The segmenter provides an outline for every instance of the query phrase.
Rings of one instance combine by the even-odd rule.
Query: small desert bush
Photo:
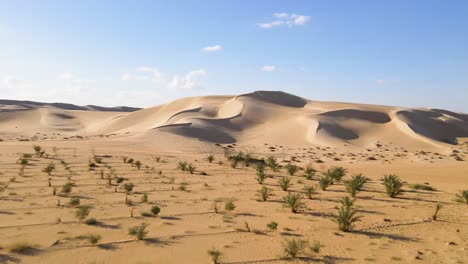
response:
[[[187,171],[191,174],[193,174],[195,172],[196,168],[196,166],[195,166],[191,163],[187,165]]]
[[[6,251],[11,253],[24,254],[32,250],[36,250],[36,246],[26,241],[18,241],[20,242],[15,242],[11,244],[6,246]]]
[[[286,258],[287,257],[292,258],[296,258],[305,253],[305,249],[307,245],[306,241],[293,238],[293,239],[290,240],[286,239],[283,244],[283,252]]]
[[[43,172],[49,174],[47,175],[51,175],[51,174],[55,169],[55,164],[51,162],[52,163],[50,163],[42,170]]]
[[[345,180],[344,183],[346,190],[352,197],[355,197],[357,193],[361,191],[364,185],[368,180],[368,179],[361,174],[357,174],[359,175],[353,175],[350,180]]]
[[[132,192],[133,189],[135,185],[133,183],[129,182],[130,183],[125,183],[123,186],[123,187],[125,190],[127,194],[131,192]]]
[[[96,225],[98,223],[97,219],[92,217],[93,218],[89,218],[84,221],[85,224],[88,225]]]
[[[151,211],[151,213],[155,216],[157,216],[160,212],[160,207],[156,205],[154,206],[152,206]]]
[[[289,174],[289,175],[293,176],[298,170],[298,167],[296,165],[289,163],[286,165],[286,169]]]
[[[71,199],[70,197],[69,205],[72,206],[76,206],[80,205],[80,198],[76,197],[72,197]]]
[[[403,184],[399,177],[395,175],[385,175],[382,179],[382,184],[385,186],[387,195],[392,198],[396,197],[397,195],[401,193]]]
[[[229,200],[225,202],[225,210],[229,212],[233,211],[236,207],[232,199],[229,199]]]
[[[134,159],[132,158],[128,158],[126,162],[129,164],[132,164],[133,167]]]
[[[134,162],[134,164],[137,168],[139,171],[142,165],[142,163],[138,160]]]
[[[147,223],[142,223],[138,226],[135,226],[128,229],[128,234],[138,239],[138,240],[142,240],[145,239],[148,233],[149,232],[145,229],[149,226],[148,225]]]
[[[89,215],[90,211],[90,207],[88,206],[78,206],[75,212],[75,216],[80,222],[84,220]]]
[[[101,236],[97,234],[89,234],[87,237],[89,243],[95,245],[93,244],[97,244],[101,239]]]
[[[212,163],[215,159],[214,155],[211,154],[207,156],[206,159],[209,163]]]
[[[338,224],[338,228],[342,231],[347,232],[352,230],[354,223],[360,219],[360,217],[356,215],[356,210],[355,212],[353,208],[351,203],[351,205],[349,205],[350,198],[348,201],[343,200],[346,205],[342,205],[341,207],[337,208],[337,214],[333,216],[333,221],[334,221]]]
[[[333,184],[334,182],[338,182],[346,175],[347,171],[345,168],[341,167],[337,166],[339,167],[333,167],[329,169],[324,172],[324,175],[330,178],[331,180],[330,184]]]
[[[278,183],[280,187],[283,191],[287,191],[291,185],[291,182],[289,178],[287,177],[281,177],[278,179]]]
[[[153,217],[154,215],[153,214],[149,212],[144,211],[140,213],[141,216],[146,217]]]
[[[305,187],[304,185],[304,190],[308,199],[312,199],[312,196],[315,194],[317,194],[316,188],[315,186],[307,185]]]
[[[265,165],[262,163],[258,163],[256,169],[257,181],[259,184],[263,184],[263,183],[267,178],[268,177],[266,173],[265,172]]]
[[[207,252],[209,256],[210,256],[213,263],[214,264],[219,264],[220,262],[221,257],[222,255],[221,251],[218,250],[214,248],[211,249],[207,251],[209,252]]]
[[[277,172],[279,170],[280,166],[278,162],[276,157],[272,156],[269,156],[266,161],[266,164],[272,171]]]
[[[188,163],[185,161],[181,161],[178,163],[178,167],[177,168],[183,171],[186,171],[187,169]]]
[[[419,190],[431,191],[435,191],[437,190],[433,187],[427,184],[411,184],[408,186],[410,189]]]
[[[319,241],[315,240],[316,241],[313,241],[311,246],[310,247],[311,253],[313,254],[315,254],[319,253],[322,245]]]
[[[468,188],[467,190],[463,190],[459,192],[456,196],[456,201],[460,203],[464,203],[468,205]]]
[[[322,176],[319,180],[319,185],[321,189],[321,190],[325,191],[331,183],[332,181],[330,177],[328,176]]]
[[[145,192],[141,198],[141,202],[143,203],[147,203],[148,201],[148,196]]]
[[[267,200],[271,195],[271,190],[268,188],[264,186],[259,190],[257,191],[257,195],[258,195],[261,201],[267,201]]]
[[[307,165],[307,167],[305,169],[304,174],[304,178],[305,176],[307,180],[312,180],[316,173],[316,170],[311,166],[313,165]]]
[[[277,222],[273,221],[267,224],[267,228],[271,230],[272,231],[277,230],[278,224]]]
[[[68,194],[72,191],[73,185],[71,182],[69,182],[65,183],[62,187],[61,192],[64,194]]]
[[[302,202],[303,198],[300,194],[294,193],[287,193],[289,194],[282,198],[284,202],[286,207],[290,208],[292,213],[296,213],[300,211],[301,209],[305,208],[305,205],[303,201]]]

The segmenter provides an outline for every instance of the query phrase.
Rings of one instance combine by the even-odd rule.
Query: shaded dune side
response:
[[[465,122],[466,115],[458,115],[452,116],[453,113],[448,111],[418,110],[414,109],[412,110],[406,110],[398,111],[396,114],[400,119],[404,121],[413,132],[435,141],[451,144],[457,144],[457,137],[468,137],[468,122]]]
[[[309,102],[305,99],[291,94],[279,91],[257,91],[252,93],[241,95],[238,97],[247,97],[256,100],[282,106],[300,108],[305,106]]]

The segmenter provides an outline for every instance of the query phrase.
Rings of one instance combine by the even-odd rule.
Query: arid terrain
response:
[[[210,263],[221,252],[220,263],[468,263],[468,205],[459,194],[468,188],[468,115],[439,109],[423,109],[331,102],[310,101],[287,93],[260,91],[238,96],[212,96],[181,99],[164,105],[143,109],[122,107],[110,108],[0,100],[0,263]],[[335,221],[340,209],[360,218],[343,231]],[[397,179],[394,198],[382,180],[385,175],[397,175]],[[351,205],[340,204],[343,197],[351,197],[351,188],[356,192]],[[360,174],[364,180],[359,188],[352,188],[353,179]],[[143,223],[148,224],[145,230],[133,228]],[[295,197],[297,207],[290,206]]]

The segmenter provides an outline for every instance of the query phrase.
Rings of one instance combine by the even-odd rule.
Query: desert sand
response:
[[[468,205],[454,200],[461,190],[468,190],[468,115],[439,109],[414,109],[401,107],[313,101],[282,92],[257,91],[249,94],[234,96],[207,96],[181,99],[167,104],[144,109],[123,107],[113,108],[0,100],[0,263],[212,263],[208,250],[215,249],[222,253],[221,263],[468,263]],[[342,197],[349,196],[345,184],[355,174],[361,174],[369,179],[355,198],[353,209],[360,218],[349,232],[341,231],[333,220]],[[318,187],[310,200],[305,193],[304,186],[318,186],[328,169],[339,166],[347,169],[345,176],[324,190]],[[393,198],[388,196],[381,179],[388,174],[396,174],[403,182],[402,192]],[[261,185],[257,180],[256,163],[261,163],[270,156],[276,157],[281,167],[276,172],[267,166],[264,171],[269,176]],[[284,254],[284,246],[288,241],[306,241],[308,245],[294,260]],[[304,206],[294,214],[282,200],[288,193],[302,195]],[[142,223],[148,224],[146,238],[139,240],[129,234],[128,229]],[[97,222],[89,225],[75,216],[80,207],[89,209],[89,214],[83,220],[95,218]],[[261,201],[257,192],[263,187],[269,188],[271,195],[266,201]],[[283,177],[290,179],[291,185],[286,192],[279,187],[279,180]],[[241,158],[235,163],[235,155],[240,152],[250,155],[250,164]],[[195,166],[192,173],[178,166],[184,161]],[[307,166],[317,172],[309,179],[304,176]],[[309,246],[318,242],[321,246],[317,253],[309,250]],[[288,163],[299,168],[292,176],[287,169]],[[432,218],[437,205],[442,205],[436,220]],[[52,162],[55,167],[49,174],[43,170]],[[154,205],[161,209],[156,215],[149,212]],[[278,224],[276,230],[266,227],[271,221]],[[235,208],[230,211],[224,207],[231,200]],[[68,192],[62,187],[68,183],[73,187]],[[208,155],[213,155],[214,161],[207,161]],[[100,238],[93,242],[89,235]],[[415,188],[415,184],[431,188]],[[79,199],[79,205],[69,203]]]

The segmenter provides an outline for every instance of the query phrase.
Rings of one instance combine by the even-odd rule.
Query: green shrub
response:
[[[279,170],[280,166],[278,162],[276,157],[272,156],[269,156],[266,161],[266,164],[272,171],[277,172]]]
[[[96,218],[89,218],[87,219],[83,222],[87,225],[96,225],[98,222]]]
[[[283,244],[283,251],[285,255],[285,257],[295,258],[304,253],[305,253],[305,249],[307,245],[307,242],[302,240],[296,239],[295,240],[294,238],[290,240],[286,239]]]
[[[80,198],[76,197],[72,197],[71,199],[70,197],[69,205],[74,206],[78,206],[80,203]]]
[[[302,202],[303,198],[300,194],[294,193],[288,193],[288,195],[284,197],[283,198],[286,207],[290,208],[292,213],[296,213],[302,209],[305,208],[305,205],[303,201]]]
[[[131,236],[133,236],[139,240],[141,240],[145,239],[148,233],[149,232],[145,229],[149,226],[147,223],[142,223],[138,226],[135,226],[128,229],[128,234]]]
[[[228,199],[230,200],[226,201],[225,206],[225,210],[229,212],[233,211],[236,207],[232,199]]]
[[[460,203],[464,203],[468,205],[468,188],[467,190],[463,190],[459,192],[460,193],[456,195],[456,201]]]
[[[290,179],[287,177],[281,177],[278,179],[278,183],[280,187],[283,191],[287,191],[291,185]]]
[[[50,163],[42,170],[43,172],[49,174],[47,175],[51,175],[51,174],[55,169],[55,164],[52,162]]]
[[[156,205],[151,208],[151,213],[155,216],[157,216],[160,212],[160,207]]]
[[[18,241],[20,242],[15,242],[11,244],[6,246],[6,251],[11,253],[24,254],[25,254],[30,251],[36,250],[36,246],[28,242],[24,241]]]
[[[261,201],[267,201],[267,200],[271,195],[271,190],[268,188],[264,186],[259,190],[257,191],[257,195],[258,195]]]
[[[125,190],[127,194],[131,192],[132,192],[133,189],[135,185],[133,183],[129,182],[130,183],[125,183],[123,186],[123,187]]]
[[[319,180],[319,185],[321,189],[321,190],[325,191],[331,183],[332,181],[330,177],[326,176],[322,176]]]
[[[183,170],[181,171],[186,171],[187,169],[188,163],[185,161],[179,161],[178,165],[178,169]]]
[[[381,183],[385,186],[387,195],[392,198],[396,197],[397,195],[401,193],[403,184],[399,177],[395,175],[385,175],[382,179],[383,183]]]
[[[350,180],[345,180],[344,183],[346,189],[349,194],[353,197],[355,197],[357,193],[361,191],[364,185],[368,180],[369,179],[365,177],[361,175],[363,174],[359,174],[357,175],[353,175]]]
[[[101,236],[97,234],[91,234],[87,236],[87,238],[89,243],[95,245],[93,244],[97,244],[101,239]]]
[[[335,182],[339,182],[345,176],[347,171],[345,168],[341,167],[337,166],[339,167],[333,167],[329,169],[324,172],[324,176],[325,176],[331,179],[331,180],[330,184],[333,184]]]
[[[312,180],[315,175],[317,171],[311,166],[313,165],[307,165],[306,169],[305,167],[304,176],[305,176],[307,180]]]
[[[145,192],[141,198],[141,202],[143,203],[147,203],[148,201],[148,196]]]
[[[207,156],[206,159],[209,163],[212,163],[215,159],[214,155],[211,154]]]
[[[322,246],[320,242],[315,240],[310,247],[311,252],[312,254],[316,254],[320,252],[320,250],[321,246]]]
[[[273,221],[267,224],[267,228],[271,230],[272,231],[277,230],[278,224],[277,222]]]
[[[187,171],[191,174],[193,174],[196,169],[196,166],[195,166],[191,163],[187,165]]]
[[[262,163],[258,163],[256,168],[257,182],[262,185],[267,178],[268,177],[266,173],[265,172],[265,165]]]
[[[80,222],[84,220],[89,215],[90,211],[90,207],[88,206],[78,206],[75,212],[75,216]]]
[[[315,186],[307,185],[305,187],[304,185],[304,190],[308,198],[308,199],[312,199],[312,196],[317,193],[316,188]]]
[[[138,160],[134,162],[134,164],[137,168],[139,171],[142,165],[142,163]]]
[[[62,187],[61,193],[62,192],[64,194],[68,194],[72,191],[73,185],[71,182],[69,182],[65,183]]]
[[[290,175],[292,176],[297,172],[298,168],[296,165],[289,163],[286,166],[286,168],[289,174]]]
[[[213,263],[214,264],[219,264],[220,262],[221,256],[222,258],[222,253],[218,250],[214,248],[213,248],[209,250],[208,251],[208,255],[210,256]]]
[[[337,214],[333,216],[333,220],[337,223],[340,230],[346,232],[351,231],[353,227],[354,222],[358,221],[361,218],[358,216],[356,216],[356,212],[354,210],[352,206],[347,205],[343,205],[339,208],[337,208],[338,212]]]

